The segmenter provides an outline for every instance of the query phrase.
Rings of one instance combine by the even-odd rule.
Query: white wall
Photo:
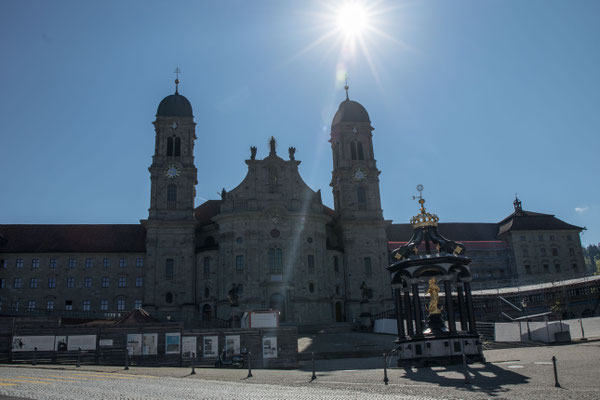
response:
[[[585,337],[600,337],[600,317],[587,318],[562,321],[562,331],[570,331],[571,339],[578,339],[582,338],[581,325],[583,326]],[[527,322],[511,322],[507,323],[495,323],[495,341],[514,342],[522,341],[524,342],[529,340]],[[554,341],[554,334],[561,331],[561,325],[559,321],[553,321],[551,322],[529,322],[529,329],[532,341],[539,341],[549,343]]]

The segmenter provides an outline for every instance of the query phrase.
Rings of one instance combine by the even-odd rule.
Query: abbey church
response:
[[[257,158],[257,148],[250,148],[246,176],[233,190],[221,192],[221,198],[194,205],[198,175],[194,159],[195,125],[191,103],[177,91],[161,100],[155,118],[155,149],[149,169],[151,181],[151,202],[147,219],[135,225],[0,225],[0,314],[21,315],[33,314],[84,315],[98,318],[141,308],[160,319],[181,315],[197,320],[230,319],[234,313],[255,310],[279,310],[281,323],[301,324],[356,320],[366,307],[373,314],[394,308],[388,267],[388,253],[410,239],[412,227],[407,223],[394,224],[384,219],[380,198],[379,177],[372,140],[373,128],[366,108],[346,96],[332,119],[331,129],[333,209],[321,203],[321,191],[308,187],[300,176],[294,148],[279,149],[275,138],[271,138],[266,158]],[[582,229],[549,215],[523,210],[520,200],[515,200],[513,213],[498,223],[439,223],[441,233],[465,244],[475,279],[482,282],[542,281],[578,277],[585,273],[579,234]]]

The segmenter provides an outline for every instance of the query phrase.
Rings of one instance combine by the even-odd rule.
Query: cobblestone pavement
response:
[[[505,399],[600,399],[600,341],[570,345],[496,350],[486,352],[487,364],[469,365],[469,384],[465,384],[463,367],[407,369],[388,369],[389,385],[383,385],[383,358],[322,360],[316,362],[317,379],[311,382],[311,362],[304,363],[299,370],[253,370],[253,377],[247,378],[247,370],[230,369],[198,368],[193,376],[189,368],[143,368],[133,367],[127,371],[117,367],[99,366],[84,366],[80,367],[8,365],[0,366],[0,399],[7,399],[11,396],[40,400],[51,399],[182,399],[431,399],[450,398],[471,399],[490,398]],[[554,354],[558,360],[559,380],[562,388],[555,388],[551,359]]]

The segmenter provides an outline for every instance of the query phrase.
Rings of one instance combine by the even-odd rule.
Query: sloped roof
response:
[[[497,241],[497,224],[493,223],[439,223],[438,226],[439,233],[448,239],[459,242],[472,241]],[[391,224],[387,229],[387,233],[388,241],[395,242],[407,242],[412,237],[413,229],[411,224]]]
[[[117,321],[116,320],[115,325],[134,325],[148,323],[155,323],[160,322],[154,318],[146,311],[140,308],[141,309],[135,309]]]
[[[518,209],[499,223],[498,236],[510,231],[539,230],[571,230],[582,231],[584,228],[567,223],[550,214],[544,214]]]
[[[194,210],[194,214],[196,221],[201,225],[205,225],[211,222],[211,218],[217,215],[220,211],[220,206],[223,200],[208,200],[203,203]]]
[[[0,242],[0,253],[9,253],[30,252],[34,253],[49,252],[145,252],[145,228],[141,225],[83,225],[0,225],[0,235],[4,238]]]

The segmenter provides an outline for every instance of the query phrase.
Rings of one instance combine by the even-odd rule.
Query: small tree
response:
[[[550,308],[551,308],[551,311],[557,315],[560,323],[560,327],[562,333],[563,330],[562,323],[562,316],[564,311],[565,305],[563,299],[559,297],[557,297],[554,301]]]

